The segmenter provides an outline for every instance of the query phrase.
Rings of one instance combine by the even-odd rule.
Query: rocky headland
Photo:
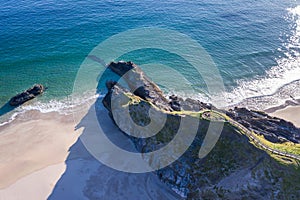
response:
[[[177,160],[170,165],[155,171],[160,180],[165,183],[179,194],[190,199],[295,199],[300,196],[300,130],[291,123],[259,111],[249,110],[245,108],[234,108],[227,110],[220,110],[210,104],[191,99],[186,99],[172,95],[167,98],[156,84],[150,80],[138,66],[131,62],[112,62],[107,67],[118,75],[123,77],[129,88],[120,85],[113,81],[107,81],[108,92],[103,99],[103,104],[108,110],[113,121],[112,104],[112,94],[114,103],[119,104],[122,108],[127,107],[133,121],[141,126],[146,126],[152,120],[149,116],[149,109],[154,108],[156,112],[167,114],[167,119],[163,128],[155,135],[145,138],[135,137],[131,131],[123,131],[133,142],[137,150],[143,153],[154,151],[168,144],[177,133],[181,120],[189,117],[199,120],[198,129],[196,136],[186,152]],[[210,122],[219,123],[224,123],[221,135],[213,149],[203,158],[199,158],[198,154],[208,129]],[[116,123],[121,130],[131,130],[127,123]],[[149,159],[149,165],[153,162]]]

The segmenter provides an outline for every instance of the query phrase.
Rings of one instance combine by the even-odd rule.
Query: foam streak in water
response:
[[[271,68],[267,73],[265,77],[259,77],[255,79],[249,80],[241,80],[237,82],[239,86],[234,89],[230,92],[225,93],[224,95],[227,100],[228,106],[236,105],[241,104],[246,100],[249,107],[260,108],[264,108],[274,106],[276,104],[285,102],[288,99],[284,99],[288,95],[281,96],[276,94],[284,88],[290,91],[282,92],[284,93],[291,92],[287,97],[294,96],[300,96],[299,90],[291,90],[287,85],[291,83],[298,83],[297,80],[300,80],[300,6],[296,6],[298,7],[288,9],[289,15],[287,19],[292,21],[291,27],[293,28],[292,33],[288,41],[282,46],[286,49],[284,53],[286,57],[277,59],[277,65]],[[261,98],[265,95],[268,100],[273,95],[280,99],[273,102],[265,101]],[[257,100],[258,98],[262,100],[261,102],[264,106],[257,104],[261,104]],[[253,101],[249,101],[252,97]]]
[[[0,126],[3,126],[11,122],[16,119],[18,115],[26,113],[28,111],[36,110],[41,112],[42,113],[59,112],[57,113],[64,114],[70,114],[74,111],[73,110],[82,105],[86,105],[87,103],[95,101],[97,98],[102,97],[102,95],[91,93],[93,92],[88,92],[82,95],[74,96],[65,97],[67,98],[61,100],[57,100],[53,99],[48,102],[42,102],[38,101],[33,103],[29,105],[24,105],[17,108],[11,113],[9,113],[9,116],[5,116],[3,117],[5,118],[0,121]]]

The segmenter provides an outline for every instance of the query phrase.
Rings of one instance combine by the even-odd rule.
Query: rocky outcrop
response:
[[[136,65],[132,61],[126,62],[120,61],[122,62],[111,62],[108,66],[108,68],[121,77],[125,80],[129,87],[129,90],[132,91],[134,95],[141,97],[141,98],[150,102],[162,109],[169,111],[180,111],[181,109],[188,110],[199,111],[205,109],[209,109],[216,108],[212,106],[212,105],[188,98],[184,100],[184,99],[174,95],[170,96],[169,99],[166,98],[160,88],[146,76],[142,70]],[[107,86],[108,89],[111,89],[115,81],[108,81]]]
[[[281,143],[289,141],[295,143],[300,143],[300,129],[296,127],[290,122],[285,121],[285,120],[274,117],[272,117],[267,114],[263,112],[253,110],[249,110],[245,108],[240,108],[236,107],[228,111],[225,113],[229,116],[234,120],[241,124],[250,130],[251,130],[260,135],[262,135],[268,140],[274,143]]]
[[[39,84],[35,84],[34,86],[19,94],[18,94],[10,99],[9,104],[12,106],[17,106],[21,105],[26,102],[30,100],[43,93],[45,89],[45,87],[43,85]]]
[[[171,106],[169,105],[169,101],[163,94],[163,93],[158,86],[154,83],[145,75],[143,71],[132,62],[122,62],[114,63],[116,62],[111,62],[108,66],[109,70],[110,69],[124,79],[128,85],[130,90],[133,91],[134,95],[138,96],[143,99],[149,101],[150,101],[160,108],[166,110],[172,110]]]
[[[112,117],[112,95],[116,95],[114,101],[118,101],[122,108],[128,108],[132,120],[141,126],[145,126],[151,122],[148,110],[155,107],[156,112],[167,112],[167,119],[165,125],[157,134],[147,138],[135,137],[132,131],[127,123],[117,123],[119,127],[133,142],[137,150],[143,153],[155,151],[167,145],[176,135],[182,120],[188,117],[196,118],[199,122],[198,130],[195,139],[185,153],[175,162],[168,166],[156,171],[156,173],[160,179],[178,193],[190,199],[291,199],[300,195],[300,183],[299,162],[282,154],[274,155],[264,147],[269,143],[261,144],[253,141],[252,135],[264,135],[268,142],[272,144],[270,148],[285,141],[295,144],[299,143],[299,130],[290,123],[277,118],[273,118],[262,112],[252,111],[242,108],[226,111],[218,110],[212,105],[195,100],[172,96],[167,99],[157,85],[147,78],[140,68],[131,62],[110,63],[109,68],[117,74],[123,76],[130,71],[130,75],[124,79],[129,86],[128,90],[114,81],[107,82],[108,92],[102,101]],[[214,112],[219,114],[225,122],[220,138],[210,153],[202,159],[198,157],[198,153],[208,129],[210,121],[220,117],[213,117]],[[245,130],[252,134],[244,134]],[[136,93],[135,88],[140,88]]]

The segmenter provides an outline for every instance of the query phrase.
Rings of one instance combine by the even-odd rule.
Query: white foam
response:
[[[92,94],[86,93],[88,94],[84,94],[81,96],[68,96],[67,98],[60,100],[51,100],[47,103],[37,102],[30,105],[21,106],[21,109],[26,111],[29,110],[37,110],[43,113],[56,112],[58,112],[62,114],[67,114],[71,112],[76,106],[79,106],[87,103],[96,99],[101,95],[97,94]]]
[[[291,20],[293,29],[291,36],[289,38],[287,43],[283,44],[284,52],[286,57],[277,59],[277,65],[272,67],[271,69],[267,71],[266,76],[262,77],[257,77],[253,79],[249,80],[241,80],[237,82],[238,86],[229,92],[225,92],[222,96],[216,98],[222,98],[226,99],[227,106],[235,105],[247,99],[256,97],[269,96],[275,94],[279,89],[288,84],[300,79],[300,6],[296,6],[298,7],[288,9],[289,13],[287,20]],[[300,93],[292,93],[287,96],[300,96]],[[287,99],[282,99],[276,102],[282,103]],[[256,104],[258,102],[252,101]],[[268,106],[274,106],[273,104]],[[282,50],[281,48],[278,50]]]
[[[285,86],[298,80],[300,80],[300,5],[294,8],[289,8],[287,12],[291,13],[287,19],[292,21],[293,31],[287,43],[284,44],[279,50],[284,51],[286,57],[277,59],[277,65],[271,68],[267,73],[265,77],[260,77],[250,80],[242,80],[238,81],[238,86],[231,91],[225,93],[217,97],[211,97],[200,93],[196,94],[194,93],[188,94],[185,92],[171,91],[167,91],[168,94],[176,94],[182,97],[188,97],[201,100],[207,102],[214,98],[225,99],[225,103],[227,107],[241,103],[246,100],[253,98],[252,106],[263,110],[263,107],[257,104],[259,103],[257,99],[261,99],[262,97],[266,97],[262,103],[269,103],[268,107],[284,103],[286,99],[285,98],[291,95],[295,97],[300,95],[299,89],[290,90],[290,88]],[[30,110],[38,110],[43,113],[54,112],[58,112],[62,114],[69,114],[77,106],[85,104],[96,99],[100,96],[90,92],[85,93],[87,94],[70,96],[61,100],[51,100],[47,103],[41,102],[36,102],[32,104],[19,107],[13,113],[5,122],[0,123],[0,127],[11,122],[20,114]],[[291,93],[287,95],[276,94],[283,87]],[[277,98],[279,98],[275,100],[268,98],[272,95]],[[252,104],[248,100],[246,104]]]
[[[18,115],[24,112],[22,111],[18,111],[14,113],[8,118],[8,120],[3,121],[5,122],[0,123],[0,127],[10,123],[14,120],[15,120]]]
[[[89,92],[84,93],[86,94],[78,95],[72,95],[60,100],[51,100],[48,102],[42,102],[38,101],[34,102],[31,104],[27,105],[23,105],[17,108],[12,112],[7,120],[4,120],[4,122],[0,123],[0,126],[3,126],[11,122],[16,119],[18,115],[22,114],[28,111],[37,110],[43,113],[57,112],[61,114],[71,114],[74,109],[82,105],[89,104],[98,98],[102,96],[103,95],[96,94]]]

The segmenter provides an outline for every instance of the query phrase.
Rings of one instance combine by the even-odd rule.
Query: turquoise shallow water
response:
[[[290,96],[300,96],[298,88],[299,82],[292,82],[300,78],[300,3],[296,1],[276,1],[261,0],[257,1],[237,0],[229,2],[218,0],[206,2],[196,1],[161,1],[149,0],[137,2],[129,0],[117,1],[78,1],[62,0],[64,1],[49,0],[38,1],[28,0],[20,1],[12,0],[7,1],[1,0],[0,13],[0,106],[4,105],[12,96],[36,83],[42,83],[50,89],[32,105],[36,108],[55,110],[64,107],[66,97],[72,93],[74,80],[78,69],[85,58],[94,47],[111,36],[129,29],[145,27],[157,27],[175,30],[185,34],[199,42],[212,57],[221,73],[227,92],[224,94],[229,105],[241,102],[248,98],[259,97],[247,102],[256,106],[258,102],[277,104]],[[158,62],[165,60],[164,64],[168,64],[184,72],[184,61],[178,60],[176,65],[170,61],[176,60],[173,55],[157,50],[135,51],[121,57],[125,60],[131,60],[139,64],[146,64],[153,61]],[[198,83],[199,91],[204,87],[200,80],[196,80],[192,73],[187,73],[188,79]],[[181,93],[182,88],[175,88],[175,92]],[[260,97],[267,97],[267,101]]]

